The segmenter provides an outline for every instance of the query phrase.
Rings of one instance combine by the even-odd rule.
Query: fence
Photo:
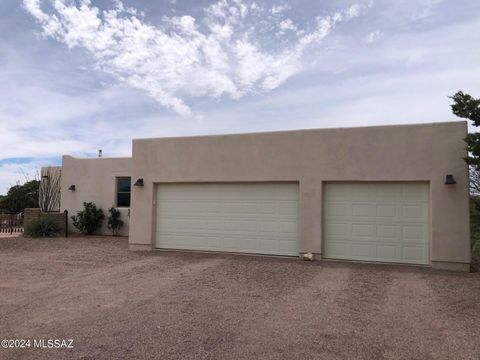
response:
[[[60,212],[43,212],[38,208],[26,208],[24,212],[24,225],[27,226],[31,223],[39,219],[43,219],[48,218],[56,222],[60,229],[60,235],[68,236],[68,211]]]
[[[0,212],[0,234],[4,234],[9,233],[7,234],[22,233],[23,231],[23,213],[17,214],[6,213]]]

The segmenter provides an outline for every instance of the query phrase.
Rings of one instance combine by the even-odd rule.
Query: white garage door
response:
[[[268,254],[281,255],[298,255],[298,233],[297,229],[298,207],[298,184],[260,183],[208,183],[206,184],[159,184],[157,190],[156,248],[162,248]]]
[[[425,183],[331,183],[325,185],[324,196],[324,258],[389,262],[404,263],[428,264],[429,260],[428,241],[429,237],[428,214],[429,185]]]

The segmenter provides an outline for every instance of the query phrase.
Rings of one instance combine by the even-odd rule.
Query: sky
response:
[[[451,114],[449,96],[460,90],[480,98],[480,0],[292,0],[288,1],[248,0],[0,0],[0,194],[5,194],[10,186],[36,177],[42,165],[61,165],[61,156],[94,157],[101,148],[105,156],[131,156],[131,139],[139,138],[285,130],[294,129],[362,126],[450,121],[459,119]]]

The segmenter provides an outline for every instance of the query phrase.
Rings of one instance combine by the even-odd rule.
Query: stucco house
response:
[[[469,185],[468,168],[463,159],[466,154],[463,140],[467,132],[467,122],[304,130],[260,133],[133,140],[132,158],[95,158],[81,159],[63,156],[61,187],[61,209],[73,214],[80,210],[84,201],[92,201],[105,210],[112,206],[118,207],[127,226],[122,233],[128,235],[131,250],[174,249],[295,256],[308,252],[314,253],[317,259],[331,259],[413,264],[456,270],[468,270],[470,261],[469,205]]]

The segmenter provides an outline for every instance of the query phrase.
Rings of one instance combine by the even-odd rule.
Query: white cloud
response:
[[[288,18],[283,20],[279,23],[279,26],[280,30],[284,31],[288,30],[292,30],[294,31],[298,30],[297,24],[296,26],[291,19]]]
[[[418,0],[418,2],[419,8],[414,11],[412,15],[412,20],[420,20],[428,17],[431,16],[435,8],[436,8],[446,0]]]
[[[162,105],[184,116],[193,115],[186,102],[192,98],[207,96],[214,98],[226,96],[236,100],[246,95],[267,92],[276,88],[303,68],[302,60],[307,47],[317,44],[328,35],[338,23],[351,20],[359,15],[360,6],[355,4],[342,11],[316,19],[316,26],[300,30],[289,18],[278,18],[289,7],[284,4],[274,6],[267,12],[255,3],[242,0],[220,0],[204,9],[204,16],[201,20],[187,15],[179,17],[164,17],[161,26],[150,25],[138,10],[125,7],[120,0],[116,0],[114,9],[101,11],[88,0],[24,0],[24,6],[42,27],[44,35],[64,43],[70,48],[83,48],[93,56],[99,69],[136,88],[146,91]],[[276,31],[299,30],[292,33],[295,38],[274,47],[261,43],[261,29],[255,26],[259,15],[265,21],[271,21]],[[268,13],[275,14],[277,18],[269,20]],[[49,10],[45,10],[44,2],[49,4]]]
[[[383,32],[381,30],[377,29],[377,30],[371,32],[364,38],[364,42],[368,44],[371,44],[377,41],[383,36]]]
[[[289,6],[285,4],[278,4],[280,5],[275,5],[270,9],[270,13],[275,14],[273,15],[279,14],[285,11],[289,8]]]
[[[27,181],[38,179],[38,174],[41,168],[41,167],[51,165],[48,161],[42,160],[38,161],[27,161],[23,163],[10,163],[4,164],[0,163],[0,195],[6,194],[9,188],[19,183],[23,183]]]

